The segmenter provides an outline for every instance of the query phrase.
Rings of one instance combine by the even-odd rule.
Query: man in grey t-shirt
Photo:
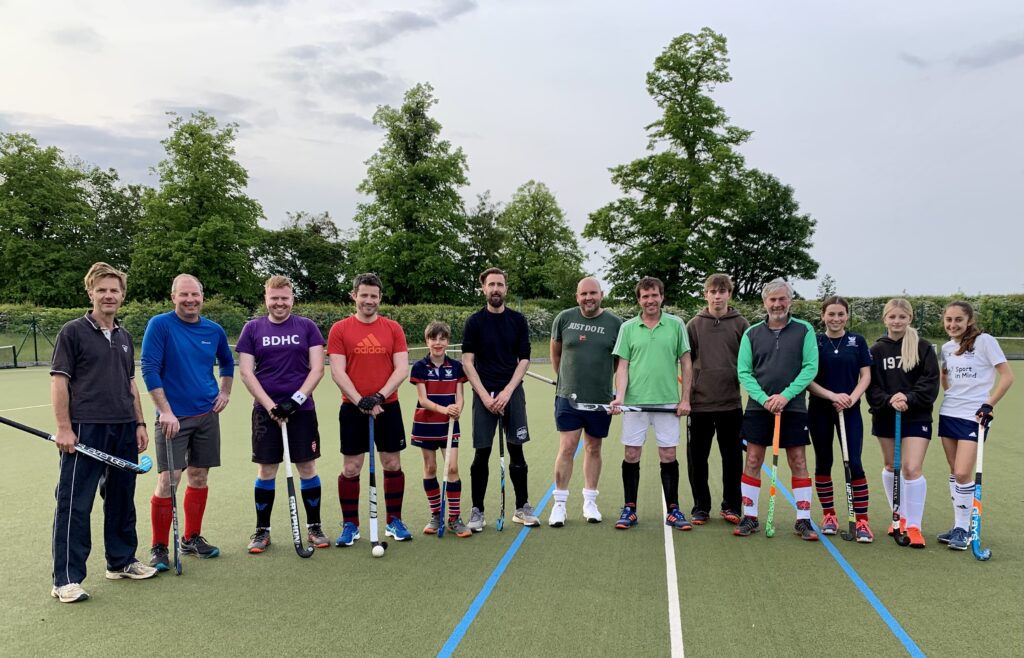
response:
[[[555,422],[560,435],[560,446],[555,465],[554,503],[548,522],[551,527],[562,527],[566,518],[566,504],[569,494],[568,487],[573,468],[573,458],[582,434],[584,441],[584,495],[583,515],[590,523],[599,523],[602,518],[596,502],[598,480],[600,475],[602,439],[608,435],[611,416],[603,411],[583,411],[572,408],[569,398],[574,393],[581,402],[606,403],[613,397],[612,384],[616,361],[612,353],[622,319],[600,307],[603,293],[597,280],[587,276],[578,283],[576,297],[578,306],[562,311],[554,320],[551,331],[550,356],[558,381],[555,400]]]

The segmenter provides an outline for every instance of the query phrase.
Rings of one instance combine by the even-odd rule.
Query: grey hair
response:
[[[780,277],[768,282],[763,286],[762,293],[762,300],[767,300],[768,296],[776,291],[784,289],[791,300],[794,296],[794,290],[792,285],[783,278]]]

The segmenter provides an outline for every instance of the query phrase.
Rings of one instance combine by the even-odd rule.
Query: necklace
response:
[[[842,344],[843,335],[839,337],[839,345],[833,343],[831,338],[826,334],[826,338],[833,349],[834,354],[839,354],[839,348]]]

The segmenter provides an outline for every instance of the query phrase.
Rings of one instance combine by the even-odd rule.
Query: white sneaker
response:
[[[548,525],[552,527],[561,527],[564,525],[566,518],[566,506],[564,502],[554,502],[548,521]]]
[[[52,587],[51,596],[58,599],[61,603],[70,603],[87,600],[91,597],[81,586],[79,583],[69,583],[59,587]]]
[[[528,527],[536,527],[540,525],[540,521],[536,516],[532,507],[529,503],[525,503],[523,507],[517,509],[513,517],[513,522],[522,524]]]
[[[137,560],[134,560],[123,568],[119,570],[106,570],[105,577],[111,580],[117,580],[122,578],[137,579],[147,579],[157,575],[157,569],[151,566],[144,564]]]
[[[590,523],[600,523],[602,520],[602,516],[595,500],[585,500],[583,506],[583,517]]]

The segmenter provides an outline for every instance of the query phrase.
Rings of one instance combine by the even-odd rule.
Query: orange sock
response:
[[[194,488],[189,485],[186,489],[184,497],[185,527],[184,538],[191,538],[192,536],[201,534],[202,523],[208,496],[208,488]]]

